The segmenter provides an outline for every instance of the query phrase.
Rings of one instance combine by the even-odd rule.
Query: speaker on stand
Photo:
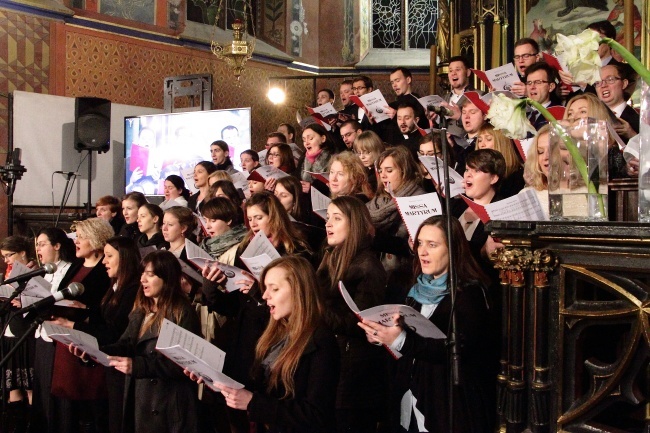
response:
[[[74,147],[78,152],[88,151],[88,194],[86,208],[87,215],[90,215],[92,206],[91,191],[92,173],[92,152],[102,153],[110,151],[111,102],[105,99],[90,97],[77,97],[75,103],[75,114]]]

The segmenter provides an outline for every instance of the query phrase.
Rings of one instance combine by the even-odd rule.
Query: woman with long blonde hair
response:
[[[501,183],[500,194],[500,198],[507,198],[517,194],[524,188],[525,184],[523,173],[523,167],[520,157],[516,154],[514,143],[499,130],[496,130],[490,123],[485,123],[480,129],[478,133],[477,144],[477,149],[493,149],[502,154],[506,163],[506,171],[505,176]]]

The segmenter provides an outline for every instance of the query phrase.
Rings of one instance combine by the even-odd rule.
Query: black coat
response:
[[[331,277],[328,270],[320,269],[317,275],[324,305],[323,311],[325,323],[336,335],[341,355],[341,372],[337,392],[337,409],[380,410],[385,406],[388,374],[384,348],[368,344],[364,331],[356,324],[360,321],[345,302],[338,288],[338,281],[330,282]],[[362,310],[383,304],[385,300],[387,276],[375,252],[369,246],[360,250],[349,265],[343,277],[343,283],[358,307]]]
[[[480,284],[466,285],[457,291],[455,310],[457,317],[457,331],[460,356],[460,386],[454,389],[454,432],[471,432],[481,433],[493,431],[496,411],[496,376],[498,368],[498,327],[492,310],[488,308],[485,291]],[[400,402],[406,391],[410,389],[417,400],[416,407],[424,416],[426,430],[433,433],[449,433],[449,360],[446,340],[425,338],[407,329],[407,337],[400,351],[403,356],[398,360],[391,401],[391,417],[395,426],[399,425]],[[450,296],[446,296],[438,305],[430,320],[447,335],[451,308]],[[419,311],[422,305],[407,297],[407,303]]]
[[[300,359],[294,377],[294,386],[295,394],[293,398],[283,399],[284,389],[275,390],[269,394],[266,390],[266,384],[263,373],[256,375],[255,390],[253,397],[248,406],[249,417],[251,421],[268,425],[270,432],[301,433],[334,432],[335,415],[334,407],[339,368],[340,357],[336,341],[332,332],[324,327],[316,328],[311,340]]]
[[[170,361],[155,349],[158,337],[158,330],[148,330],[141,338],[139,334],[145,315],[142,311],[137,311],[130,314],[128,328],[116,343],[101,348],[101,350],[110,355],[132,357],[132,375],[126,375],[124,411],[124,431],[133,431],[133,425],[138,433],[186,433],[198,432],[198,409],[197,386],[184,375],[182,368]],[[176,324],[196,334],[201,335],[200,321],[195,311],[188,301],[183,304],[181,320]]]
[[[143,248],[152,246],[158,249],[163,249],[161,248],[169,249],[169,243],[165,241],[162,232],[157,232],[149,239],[145,233],[143,233],[138,237],[136,241],[138,248]]]

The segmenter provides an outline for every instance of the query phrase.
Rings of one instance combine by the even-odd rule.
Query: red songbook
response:
[[[484,71],[476,69],[471,69],[471,70],[481,81],[485,83],[488,88],[492,88],[492,84],[488,78]]]
[[[477,203],[465,196],[466,195],[461,194],[460,197],[464,200],[468,207],[472,209],[484,224],[490,221],[490,217],[487,212],[484,206]]]
[[[543,57],[544,61],[556,70],[558,71],[562,71],[564,70],[556,57],[548,53],[544,52],[542,52]],[[567,88],[571,93],[572,90],[572,86],[568,84],[562,83],[561,83],[563,87]]]
[[[129,170],[132,171],[139,167],[145,176],[148,166],[149,148],[134,144],[131,149],[130,159]]]

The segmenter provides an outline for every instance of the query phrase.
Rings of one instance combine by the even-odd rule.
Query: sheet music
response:
[[[240,257],[256,280],[258,281],[264,268],[272,261],[280,257],[278,252],[268,239],[265,233],[260,230],[253,238],[246,249]]]
[[[507,64],[485,71],[485,75],[489,82],[491,87],[495,90],[501,90],[510,91],[514,83],[521,82],[514,66],[511,62]]]
[[[439,158],[435,156],[419,156],[419,159],[427,171],[431,176],[433,181],[436,185],[440,185],[443,196],[445,195],[444,184],[444,162]],[[463,185],[463,177],[450,167],[449,169],[450,194],[452,198],[465,193],[465,189]]]
[[[97,339],[93,336],[78,330],[67,328],[47,321],[43,323],[43,328],[49,337],[66,345],[67,346],[71,343],[75,344],[81,351],[85,351],[88,356],[103,365],[109,367],[108,355],[99,350]]]
[[[265,165],[257,168],[249,175],[248,180],[252,180],[260,182],[264,182],[270,178],[278,179],[289,176],[288,174],[277,168],[271,165]]]
[[[185,250],[188,260],[195,264],[200,268],[204,268],[205,266],[215,262],[215,259],[208,253],[197,245],[192,242],[188,239],[185,239]]]
[[[331,203],[331,199],[323,194],[315,188],[310,188],[311,194],[312,209],[314,213],[324,220],[326,220],[327,209],[330,203]]]
[[[533,221],[543,221],[547,219],[545,216],[536,193],[531,189],[523,191],[516,195],[484,206],[491,220]]]
[[[244,283],[236,284],[237,281],[249,280],[249,276],[245,274],[243,270],[237,267],[219,262],[216,262],[217,267],[224,273],[227,278],[224,286],[227,292],[232,292],[240,289],[243,284]]]
[[[30,271],[28,267],[18,262],[13,262],[12,269],[8,275],[7,279],[13,278],[26,273]],[[13,294],[15,289],[19,287],[19,284],[16,282],[9,285],[3,284],[0,288],[0,297],[5,298],[10,298]]]
[[[199,283],[203,283],[203,279],[202,275],[189,265],[183,260],[179,258],[177,258],[178,261],[181,267],[181,269],[182,273],[186,275],[186,276]]]
[[[321,106],[313,107],[308,107],[308,110],[320,125],[325,127],[329,132],[332,128],[328,120],[328,118],[332,119],[332,118],[336,119],[338,116],[338,112],[331,103],[327,103]]]
[[[353,95],[349,97],[350,100],[359,106],[363,108],[365,107],[377,123],[391,118],[386,113],[386,107],[389,105],[378,88],[372,92],[366,94],[359,97]],[[357,104],[360,100],[361,105]]]
[[[248,198],[250,197],[250,193],[248,185],[248,181],[249,173],[244,170],[230,175],[232,179],[234,185],[236,189],[241,189],[245,197]]]
[[[342,281],[339,281],[339,290],[347,304],[360,318],[379,323],[385,326],[395,326],[395,322],[394,317],[398,314],[403,318],[405,325],[418,334],[426,338],[444,339],[446,336],[437,326],[419,312],[409,306],[397,304],[388,304],[376,306],[365,310],[360,311],[349,294]],[[392,350],[387,345],[383,346],[392,353],[395,358],[401,357],[401,354]]]
[[[412,241],[421,223],[429,217],[442,214],[442,207],[439,199],[437,193],[431,193],[422,195],[403,197],[393,197],[397,203],[400,214],[405,225]]]
[[[306,173],[310,175],[315,179],[316,179],[320,181],[326,185],[329,185],[329,172],[312,172],[305,170],[305,174]]]
[[[181,168],[180,171],[181,176],[184,180],[187,187],[191,194],[196,194],[199,190],[195,187],[194,180],[194,167],[188,167],[184,168]]]
[[[21,306],[24,308],[34,303],[51,295],[51,284],[42,277],[36,276],[29,280],[26,285],[25,290],[21,294]],[[64,305],[60,301],[55,304]]]
[[[424,108],[426,110],[428,106],[432,105],[437,107],[441,105],[441,103],[446,102],[443,98],[437,95],[429,95],[418,99],[419,102]]]
[[[156,345],[156,349],[172,361],[181,367],[192,371],[203,379],[208,387],[214,390],[219,391],[213,384],[215,380],[231,388],[242,389],[243,385],[222,373],[226,353],[200,336],[196,335],[166,319],[164,319]]]

